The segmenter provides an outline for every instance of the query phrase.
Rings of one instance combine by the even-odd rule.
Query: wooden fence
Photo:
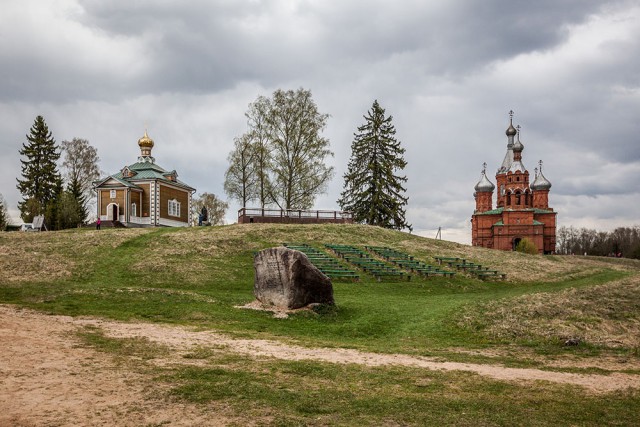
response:
[[[273,209],[251,208],[241,208],[238,212],[238,223],[242,224],[251,223],[284,223],[307,224],[330,223],[353,223],[353,217],[350,212],[321,210],[293,210]]]

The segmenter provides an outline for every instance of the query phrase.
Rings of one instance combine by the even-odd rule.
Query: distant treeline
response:
[[[556,241],[556,253],[561,254],[567,254],[603,256],[614,256],[640,259],[640,226],[628,227],[620,227],[610,232],[598,231],[593,229],[568,227],[563,226],[557,230]]]

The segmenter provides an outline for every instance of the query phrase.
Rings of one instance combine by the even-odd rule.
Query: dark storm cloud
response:
[[[475,7],[466,2],[447,2],[445,6],[428,2],[405,2],[394,4],[386,2],[190,2],[122,1],[108,2],[93,0],[79,2],[79,9],[62,14],[68,29],[52,33],[31,28],[22,29],[22,50],[10,52],[2,72],[8,83],[1,86],[1,99],[51,100],[64,101],[78,98],[111,100],[152,92],[212,92],[231,87],[243,81],[255,81],[266,87],[297,79],[315,79],[331,68],[357,68],[366,63],[385,62],[398,55],[409,55],[422,73],[461,76],[475,72],[476,68],[513,55],[551,48],[565,39],[567,25],[581,21],[599,9],[600,2],[576,1],[513,2],[491,1]],[[96,51],[87,59],[87,51],[77,44],[86,37]]]
[[[8,0],[0,15],[0,110],[3,171],[0,190],[14,208],[18,201],[14,178],[20,173],[17,148],[37,114],[44,114],[58,141],[76,136],[87,138],[98,148],[104,171],[113,172],[138,155],[136,142],[147,125],[157,144],[154,154],[162,166],[178,169],[185,181],[202,190],[221,194],[226,158],[234,137],[245,131],[246,104],[277,89],[310,88],[321,111],[331,114],[325,135],[331,140],[336,177],[316,205],[320,208],[335,208],[354,133],[375,98],[394,117],[398,138],[406,149],[409,205],[408,218],[416,231],[449,228],[448,235],[468,236],[468,220],[474,208],[473,189],[485,160],[491,181],[505,154],[509,109],[516,110],[515,122],[522,125],[523,159],[531,174],[539,159],[544,159],[545,175],[553,184],[550,202],[560,211],[559,222],[603,224],[613,220],[600,210],[581,212],[590,203],[628,203],[639,195],[633,183],[640,179],[640,72],[640,8],[632,1],[413,1],[158,1]],[[637,217],[635,210],[615,219],[624,226]]]
[[[599,9],[600,2],[501,2],[483,2],[482,6],[472,7],[466,2],[447,2],[446,7],[428,2],[403,3],[373,2],[221,2],[160,3],[152,1],[122,2],[81,1],[82,11],[71,17],[88,29],[113,37],[134,40],[140,44],[137,61],[144,65],[144,72],[126,76],[90,74],[86,77],[103,81],[102,87],[89,88],[81,84],[72,93],[89,93],[93,90],[96,96],[113,96],[121,91],[130,94],[159,91],[216,91],[250,79],[267,87],[301,77],[312,78],[332,67],[348,67],[368,62],[385,61],[396,55],[413,55],[426,73],[448,73],[461,76],[473,72],[476,67],[518,54],[552,48],[566,38],[566,25],[578,22]],[[66,94],[71,88],[64,76],[59,76]],[[73,71],[69,78],[78,84],[77,77]]]

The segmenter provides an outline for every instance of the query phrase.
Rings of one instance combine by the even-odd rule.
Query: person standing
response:
[[[101,221],[100,217],[98,217],[96,223],[96,229],[99,230],[101,229]]]

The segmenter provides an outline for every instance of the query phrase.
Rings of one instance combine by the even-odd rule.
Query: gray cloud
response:
[[[162,166],[178,170],[182,179],[202,190],[221,194],[226,158],[234,137],[245,131],[244,113],[249,102],[278,88],[310,88],[321,111],[332,115],[325,133],[332,143],[336,176],[316,205],[320,208],[335,208],[350,151],[351,137],[375,98],[393,115],[399,138],[406,149],[410,223],[427,234],[441,226],[463,241],[474,204],[472,193],[484,160],[492,176],[504,157],[509,108],[515,110],[525,146],[524,162],[532,174],[539,158],[545,160],[545,174],[552,182],[551,203],[560,212],[559,220],[610,226],[636,221],[637,211],[613,217],[602,210],[580,211],[590,201],[630,201],[638,192],[632,184],[640,178],[640,123],[637,119],[640,103],[640,9],[633,1],[487,1],[476,5],[461,1],[441,2],[408,1],[398,4],[379,1],[320,2],[252,1],[204,1],[188,2],[62,0],[47,6],[33,0],[13,0],[4,5],[0,23],[0,123],[1,165],[0,192],[14,208],[19,198],[14,185],[19,172],[18,149],[36,115],[43,113],[58,142],[76,136],[89,139],[99,150],[103,170],[113,173],[138,155],[137,141],[146,126],[156,142],[154,154]]]

